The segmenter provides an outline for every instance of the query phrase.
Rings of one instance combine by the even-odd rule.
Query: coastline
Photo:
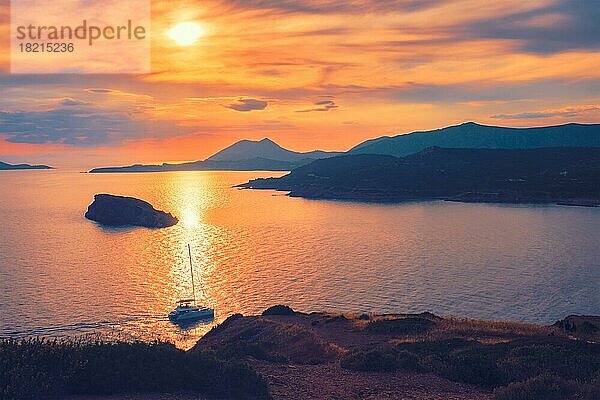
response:
[[[466,193],[456,196],[425,197],[411,196],[399,196],[387,195],[383,193],[375,194],[373,192],[365,193],[361,193],[356,191],[335,193],[335,192],[324,193],[296,190],[274,186],[263,186],[260,182],[258,186],[254,186],[257,181],[264,181],[277,178],[259,178],[259,179],[233,186],[242,190],[273,190],[277,192],[286,192],[289,197],[311,200],[323,200],[344,201],[379,204],[401,204],[411,202],[445,201],[449,202],[481,204],[502,204],[525,205],[551,205],[581,207],[586,207],[591,208],[600,207],[600,199],[577,198],[527,197],[517,197],[495,193]]]
[[[67,386],[54,388],[60,397],[75,400],[92,400],[158,398],[181,400],[192,398],[219,398],[328,399],[332,398],[441,399],[503,400],[517,397],[522,391],[538,390],[539,382],[566,393],[575,393],[585,400],[595,398],[600,387],[597,376],[600,371],[600,316],[570,316],[550,326],[506,321],[489,321],[437,316],[431,313],[371,315],[296,312],[287,306],[273,306],[256,316],[232,315],[200,339],[194,347],[186,352],[175,349],[172,345],[156,343],[91,343],[65,344],[77,356],[95,354],[95,360],[84,374],[75,367],[72,373],[85,382],[86,373],[92,374],[95,384],[88,387],[84,386],[74,393]],[[198,384],[185,390],[174,390],[169,379],[171,369],[198,380]],[[23,340],[19,349],[30,352],[32,344],[39,351],[61,348],[59,342]],[[6,357],[6,349],[19,350],[18,341],[0,341],[0,357]],[[25,368],[39,370],[47,358],[33,359],[33,364],[10,365],[14,369]],[[107,387],[102,386],[103,379],[116,373],[119,377]],[[206,374],[220,380],[217,388],[202,379]],[[135,369],[133,382],[126,379],[131,368]],[[68,368],[62,363],[52,365],[55,369]],[[154,374],[158,374],[155,380],[147,380]],[[107,363],[117,370],[107,369]],[[142,393],[154,393],[151,397]]]

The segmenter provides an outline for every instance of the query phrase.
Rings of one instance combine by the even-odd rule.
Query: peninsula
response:
[[[3,162],[0,161],[0,170],[25,170],[34,169],[38,170],[43,169],[54,169],[51,167],[46,165],[42,165],[20,164],[11,164]]]
[[[446,200],[470,202],[541,203],[552,203],[595,206],[600,205],[600,148],[542,148],[521,150],[507,149],[459,149],[432,147],[415,154],[401,158],[388,155],[364,154],[343,156],[320,160],[299,168],[280,178],[255,179],[238,186],[251,189],[272,189],[290,192],[290,196],[317,199],[332,199],[381,202],[394,202],[414,200]]]

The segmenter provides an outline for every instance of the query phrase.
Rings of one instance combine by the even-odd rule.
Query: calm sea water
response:
[[[600,314],[600,209],[551,206],[514,206],[427,202],[387,205],[296,199],[275,192],[239,190],[230,186],[253,178],[275,174],[251,172],[183,172],[152,174],[85,174],[61,171],[16,171],[0,173],[0,336],[67,335],[98,332],[136,338],[169,340],[185,348],[213,326],[207,323],[185,331],[171,325],[165,318],[177,299],[191,292],[186,244],[192,244],[198,286],[203,288],[203,299],[215,307],[218,323],[233,313],[255,314],[270,305],[285,303],[304,311],[322,310],[379,313],[431,311],[443,315],[550,323],[571,313]],[[136,229],[106,229],[82,217],[94,194],[103,192],[139,197],[180,217],[180,224],[160,230]]]

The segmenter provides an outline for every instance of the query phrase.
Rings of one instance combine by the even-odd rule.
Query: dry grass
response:
[[[473,340],[488,344],[505,342],[519,338],[550,336],[566,337],[564,331],[556,327],[529,323],[479,320],[462,318],[446,317],[447,318],[433,319],[436,325],[431,329],[404,335],[395,334],[391,343],[441,340],[451,338],[460,338],[468,340]],[[414,317],[414,315],[387,315],[383,316],[373,316],[370,321],[352,318],[352,325],[359,330],[365,330],[371,321],[378,321]]]
[[[495,342],[501,342],[518,338],[527,337],[534,337],[554,335],[555,336],[564,336],[561,331],[555,328],[541,325],[524,323],[475,320],[471,319],[445,318],[437,323],[436,327],[427,335],[432,339],[455,337],[463,338],[469,340],[475,340],[488,343]]]
[[[329,361],[338,357],[340,353],[339,347],[328,343],[313,330],[299,324],[293,324],[262,317],[245,317],[215,328],[198,342],[194,349],[198,350],[205,349],[211,349],[230,358],[238,358],[248,356],[265,360],[275,360],[280,362],[289,361],[302,364],[311,364]]]

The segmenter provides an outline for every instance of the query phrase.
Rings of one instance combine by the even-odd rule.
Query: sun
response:
[[[177,24],[167,31],[168,37],[174,41],[180,46],[188,46],[192,45],[197,42],[198,39],[203,36],[205,32],[203,28],[199,23],[193,22],[183,22]]]

